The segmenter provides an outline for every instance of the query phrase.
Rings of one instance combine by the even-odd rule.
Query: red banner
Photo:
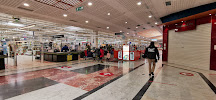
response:
[[[181,32],[185,31],[192,30],[196,29],[196,25],[195,20],[189,20],[191,21],[184,22],[180,24],[176,24],[175,32]]]

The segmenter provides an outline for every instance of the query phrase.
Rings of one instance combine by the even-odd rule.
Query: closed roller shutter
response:
[[[210,66],[210,55],[211,37],[211,23],[207,24],[198,25],[196,30],[187,31],[181,32],[175,32],[175,30],[171,30],[169,31],[168,42],[168,62],[171,63],[192,67],[200,69],[209,70]]]

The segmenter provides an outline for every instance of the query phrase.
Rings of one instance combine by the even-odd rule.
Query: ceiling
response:
[[[82,2],[77,3],[70,7],[67,7],[67,9],[62,9],[38,2],[39,1],[46,1],[44,0],[1,0],[0,5],[0,12],[13,15],[16,17],[20,17],[23,21],[22,17],[26,17],[43,20],[52,22],[57,23],[61,25],[74,26],[90,29],[96,31],[100,31],[108,33],[114,33],[122,31],[123,32],[129,37],[135,34],[135,37],[146,38],[155,38],[162,39],[162,28],[159,27],[154,23],[161,24],[160,18],[173,13],[183,10],[209,3],[216,2],[216,0],[81,0]],[[72,2],[78,2],[79,0],[60,0],[68,3]],[[84,10],[80,11],[76,11],[76,8],[83,6]],[[167,1],[171,1],[171,6],[166,6],[165,3]],[[25,2],[30,5],[27,7],[23,5]],[[88,2],[92,2],[92,6],[88,6]],[[67,14],[67,17],[63,17],[63,14]],[[45,0],[48,1],[58,1],[56,0]],[[137,5],[138,2],[141,2],[141,5]],[[153,17],[149,18],[150,14]],[[90,23],[85,23],[86,20]],[[126,33],[131,33],[127,35]],[[47,27],[50,25],[45,26]],[[110,15],[107,14],[110,13]],[[109,27],[109,29],[106,28]]]

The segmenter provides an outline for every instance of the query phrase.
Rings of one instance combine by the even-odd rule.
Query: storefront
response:
[[[213,13],[211,17],[209,14],[209,16],[197,19],[186,21],[182,21],[181,23],[177,23],[170,25],[168,25],[164,26],[163,35],[163,61],[168,61],[168,63],[171,63],[179,65],[191,67],[199,69],[208,70],[216,70],[216,61],[215,63],[216,55],[216,26],[216,15],[214,14]]]

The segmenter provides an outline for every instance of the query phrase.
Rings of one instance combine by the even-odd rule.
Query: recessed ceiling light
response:
[[[128,22],[125,22],[126,25]]]
[[[152,18],[152,15],[147,16],[150,18]]]
[[[120,32],[122,32],[121,30]]]
[[[156,25],[159,23],[155,22]]]
[[[110,13],[106,14],[109,15],[110,15]]]
[[[106,28],[109,29],[109,27]]]
[[[140,37],[140,36],[139,35],[139,37]]]
[[[64,17],[67,17],[67,14],[63,14]]]
[[[185,21],[180,21],[183,22]]]
[[[127,34],[129,34],[128,32]]]
[[[28,7],[30,5],[28,3],[24,3],[23,5]]]
[[[141,5],[142,3],[143,2],[138,2],[137,5]]]
[[[212,15],[210,14],[209,14],[210,16]]]
[[[144,38],[144,37],[143,36],[143,38]]]
[[[90,6],[94,5],[90,2],[87,4]]]
[[[138,28],[137,26],[136,28]]]
[[[85,21],[85,23],[89,23],[89,21]]]

